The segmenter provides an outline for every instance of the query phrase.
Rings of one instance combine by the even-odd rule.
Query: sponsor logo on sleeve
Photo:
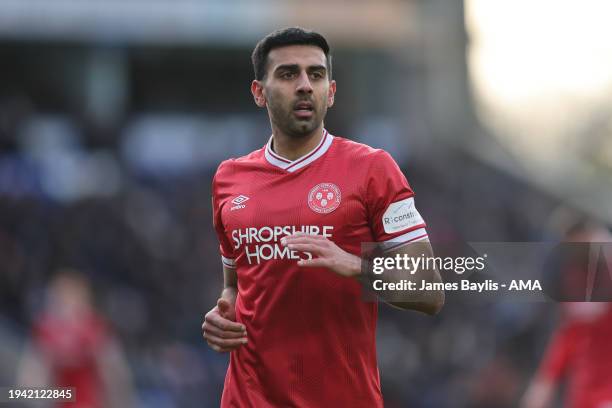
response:
[[[415,206],[414,197],[412,197],[390,204],[382,217],[382,222],[385,232],[390,234],[391,233],[399,232],[424,223],[422,218]]]

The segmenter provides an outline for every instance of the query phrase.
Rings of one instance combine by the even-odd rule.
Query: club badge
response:
[[[341,193],[339,188],[335,184],[329,183],[320,183],[311,189],[308,195],[308,204],[311,210],[317,213],[324,214],[332,213],[340,204],[341,200]]]

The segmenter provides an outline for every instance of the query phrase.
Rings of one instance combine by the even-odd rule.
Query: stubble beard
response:
[[[320,126],[327,111],[327,106],[324,105],[314,110],[311,118],[306,120],[301,120],[295,117],[293,107],[286,107],[278,106],[274,103],[268,103],[270,119],[273,125],[286,135],[293,139],[301,139],[309,135]]]

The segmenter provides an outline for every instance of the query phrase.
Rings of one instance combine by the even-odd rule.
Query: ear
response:
[[[262,82],[257,80],[253,80],[251,86],[251,92],[254,98],[254,100],[257,106],[262,108],[266,106],[266,101]]]
[[[334,103],[336,90],[336,81],[332,80],[329,85],[328,94],[327,96],[328,108],[332,107]]]

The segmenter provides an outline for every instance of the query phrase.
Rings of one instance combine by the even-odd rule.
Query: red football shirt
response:
[[[376,357],[375,336],[378,305],[362,301],[360,284],[356,280],[340,276],[326,269],[297,267],[297,260],[312,255],[289,250],[280,244],[280,238],[297,231],[326,236],[347,252],[359,255],[362,242],[409,242],[427,238],[425,225],[414,205],[413,192],[397,165],[387,152],[331,135],[324,131],[322,140],[312,152],[293,162],[280,157],[271,149],[272,137],[265,147],[241,158],[225,161],[219,167],[213,181],[214,224],[218,235],[223,264],[237,269],[238,295],[236,302],[236,319],[246,326],[249,343],[231,353],[221,403],[221,407],[383,407]]]
[[[109,339],[108,328],[101,318],[93,314],[74,321],[67,321],[45,314],[39,318],[34,327],[34,338],[37,345],[45,357],[50,367],[51,380],[56,387],[73,387],[75,391],[75,402],[58,403],[57,407],[83,407],[94,408],[103,406],[104,389],[96,361],[96,355]]]
[[[563,377],[568,376],[567,402],[565,406],[573,408],[606,408],[612,406],[612,348],[610,344],[612,337],[612,303],[568,303],[564,305],[568,310],[570,316],[565,323],[555,334],[549,345],[546,355],[541,365],[539,375],[549,381],[556,383]]]

